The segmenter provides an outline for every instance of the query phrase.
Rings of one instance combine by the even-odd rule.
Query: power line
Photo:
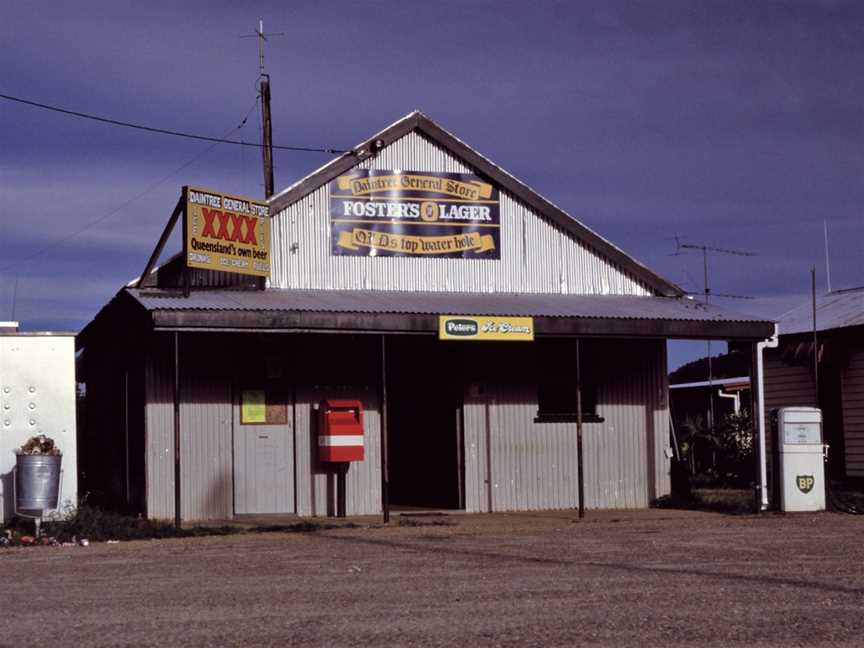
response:
[[[71,110],[4,94],[0,94],[0,98],[10,101],[68,115],[114,125],[155,133],[222,144],[228,144],[260,148],[264,145],[251,142],[244,142],[206,136],[142,125]],[[306,152],[312,152],[332,154],[341,154],[347,151],[339,149],[278,145],[273,144],[272,149]]]
[[[50,250],[65,243],[91,228],[123,210],[127,207],[166,182],[177,174],[191,165],[214,148],[221,141],[215,141],[202,150],[183,164],[117,207],[68,234],[47,244],[30,255],[0,268],[0,273],[5,272],[21,264],[27,263],[41,256]],[[238,125],[227,131],[223,137],[227,137],[240,130],[244,127],[252,111],[257,107],[258,101],[257,96],[255,102]],[[16,276],[16,289],[17,287],[17,274]]]

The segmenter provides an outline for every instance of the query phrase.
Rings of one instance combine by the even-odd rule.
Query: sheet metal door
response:
[[[284,411],[284,415],[266,416],[279,422],[245,423],[243,413],[244,388],[236,390],[234,409],[234,502],[235,514],[295,513],[294,480],[294,432],[292,424],[292,414],[293,406],[287,389],[268,390],[266,397],[268,409],[274,405]]]

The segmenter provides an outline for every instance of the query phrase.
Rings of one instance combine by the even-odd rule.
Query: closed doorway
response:
[[[238,384],[235,390],[233,449],[234,508],[237,515],[250,514],[274,514],[295,512],[294,486],[294,433],[292,419],[293,403],[290,397],[290,388],[279,381],[274,384]]]

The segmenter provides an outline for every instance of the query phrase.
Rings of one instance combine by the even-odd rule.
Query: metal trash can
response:
[[[61,472],[62,455],[29,455],[19,454],[16,461],[15,480],[16,510],[41,516],[44,510],[57,509]]]

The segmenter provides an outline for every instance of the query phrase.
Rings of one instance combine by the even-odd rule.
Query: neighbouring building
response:
[[[34,436],[44,435],[52,439],[62,454],[58,505],[62,510],[78,504],[78,477],[76,419],[75,334],[55,332],[20,332],[18,322],[0,322],[0,523],[9,522],[15,515],[14,471],[16,464],[16,451]]]
[[[717,339],[754,344],[773,334],[773,323],[703,305],[544,198],[421,113],[415,111],[267,201],[268,234],[249,216],[217,214],[214,206],[239,203],[194,188],[186,191],[186,228],[197,233],[180,254],[120,291],[79,335],[88,398],[82,448],[87,490],[116,505],[155,518],[220,519],[249,514],[333,515],[337,510],[339,476],[344,473],[347,514],[379,514],[394,506],[483,512],[572,508],[625,508],[644,507],[669,492],[669,421],[666,341],[670,338]],[[330,398],[362,404],[362,429],[349,438],[363,445],[364,457],[340,473],[340,465],[321,461],[323,413]],[[229,274],[206,265],[246,243],[260,245],[251,257],[219,261],[270,277]]]
[[[767,410],[790,406],[811,406],[823,409],[823,440],[830,445],[828,467],[833,477],[864,478],[864,287],[830,292],[816,299],[814,340],[814,308],[811,300],[781,317],[779,321],[779,346],[765,351],[765,401]],[[814,364],[818,364],[818,390]]]

